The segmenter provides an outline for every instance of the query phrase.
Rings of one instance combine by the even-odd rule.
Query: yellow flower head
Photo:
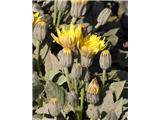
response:
[[[36,25],[34,24],[39,23],[42,25],[42,26],[46,24],[46,22],[40,14],[39,12],[35,12],[37,13],[32,13],[32,24]]]
[[[62,30],[60,31],[57,27],[57,33],[58,37],[56,37],[52,32],[51,35],[56,42],[65,48],[72,48],[76,46],[77,42],[77,41],[83,37],[82,32],[82,25],[78,25],[76,28],[72,22],[71,22],[70,26],[67,30],[67,28],[64,27],[66,26],[62,26]]]
[[[92,80],[88,86],[88,92],[94,94],[98,94],[99,90],[99,86],[98,82],[96,78],[92,79]]]
[[[79,40],[78,43],[78,47],[80,51],[81,55],[88,56],[90,57],[96,54],[100,51],[104,49],[106,47],[105,44],[105,40],[104,42],[105,37],[102,41],[101,38],[101,36],[98,36],[94,34],[90,34],[84,38]]]

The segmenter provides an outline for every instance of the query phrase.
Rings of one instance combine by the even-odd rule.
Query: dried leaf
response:
[[[121,81],[119,82],[115,82],[111,84],[109,88],[112,92],[113,93],[115,94],[116,98],[116,100],[118,100],[121,94],[124,87],[126,81]]]

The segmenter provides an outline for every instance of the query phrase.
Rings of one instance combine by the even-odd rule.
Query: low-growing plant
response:
[[[80,0],[73,0],[69,1],[61,0],[49,0],[43,1],[37,0],[33,0],[33,17],[32,21],[33,37],[33,120],[53,120],[51,119],[64,120],[124,120],[128,119],[128,98],[127,94],[128,88],[127,70],[124,69],[127,67],[127,56],[126,43],[119,39],[118,32],[123,33],[124,27],[116,25],[123,21],[122,17],[127,15],[127,2],[94,1]],[[122,42],[125,49],[120,49],[118,42]],[[114,12],[116,5],[119,5],[116,16]],[[109,27],[108,21],[111,25],[115,25],[117,27]],[[118,63],[118,67],[113,66]],[[99,9],[95,9],[98,5]],[[107,30],[103,29],[107,26]]]

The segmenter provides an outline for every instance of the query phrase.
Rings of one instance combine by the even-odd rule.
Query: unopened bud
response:
[[[106,70],[111,67],[111,55],[109,51],[107,50],[105,50],[101,52],[99,62],[101,69]]]
[[[67,0],[55,0],[55,4],[54,4],[57,10],[63,12],[65,11],[67,4]]]
[[[96,78],[93,78],[95,79],[91,79],[93,80],[89,83],[87,91],[87,101],[92,104],[97,104],[95,103],[99,102],[99,86],[98,82]]]
[[[71,0],[71,5],[72,3],[71,8],[71,16],[75,18],[79,18],[85,15],[85,14],[87,10],[86,6],[87,7],[86,5],[87,1],[88,0]]]
[[[100,114],[97,106],[93,105],[94,104],[89,104],[88,107],[87,112],[86,110],[87,115],[90,119],[97,120]]]
[[[49,106],[49,113],[53,116],[55,117],[59,115],[61,111],[62,108],[59,102],[58,103],[58,99],[55,97],[54,97],[50,99]]]
[[[80,77],[82,76],[82,67],[80,63],[74,63],[72,68],[71,73],[72,78],[77,80],[81,78]]]
[[[68,93],[67,99],[70,105],[75,106],[76,104],[76,102],[78,98],[75,92],[73,91],[72,91]]]
[[[47,24],[42,18],[38,18],[40,19],[36,20],[33,31],[33,36],[36,40],[43,41],[45,39],[47,32]]]
[[[99,24],[100,25],[104,25],[107,21],[111,13],[111,10],[108,8],[106,8],[102,10],[98,16],[97,21],[98,22],[96,26]]]
[[[72,63],[72,54],[71,49],[67,48],[63,48],[59,53],[58,55],[60,62],[63,67],[70,67]]]

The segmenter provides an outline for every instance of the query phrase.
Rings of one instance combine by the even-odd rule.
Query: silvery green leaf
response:
[[[115,47],[117,45],[118,41],[118,37],[116,35],[112,35],[108,37],[107,40],[111,42],[112,47]]]
[[[114,82],[110,85],[109,89],[113,92],[111,93],[114,93],[116,97],[116,100],[118,100],[121,94],[124,87],[126,81],[121,81],[119,82]]]
[[[118,119],[122,113],[123,103],[123,98],[121,98],[121,99],[117,101],[114,105],[113,111],[114,111]]]
[[[57,58],[54,54],[52,54],[50,50],[49,50],[46,57],[45,62],[44,66],[45,64],[45,73],[46,71],[45,78],[46,80],[50,80],[53,79],[54,76],[60,72],[58,71],[62,68],[61,67]]]
[[[45,86],[45,90],[47,97],[47,98],[49,102],[52,97],[56,97],[61,104],[62,106],[66,104],[67,100],[66,101],[67,96],[63,88],[60,87],[55,83],[51,81],[47,81],[46,88]]]
[[[33,83],[32,82],[33,87],[33,100],[37,99],[39,95],[44,89],[43,85],[40,81],[36,72],[34,73],[33,74],[33,79],[32,77]]]
[[[49,114],[49,109],[48,111],[49,107],[49,104],[45,104],[45,105],[42,106],[44,107],[41,107],[38,109],[36,111],[37,114]]]
[[[128,111],[126,112],[125,113],[122,118],[122,120],[128,120]]]
[[[61,75],[58,79],[57,84],[59,85],[63,85],[63,83],[67,82],[67,80],[65,76],[63,75]]]
[[[110,111],[114,104],[112,92],[109,90],[106,91],[106,96],[104,97],[103,102],[99,107],[100,112],[102,113],[103,111],[107,113]]]
[[[49,46],[46,44],[41,48],[40,53],[41,58],[44,62],[45,57],[46,58],[48,50],[49,50]]]
[[[120,28],[116,28],[112,29],[106,32],[106,34],[105,32],[103,36],[107,36],[106,37],[113,35],[116,35],[119,29]]]
[[[56,75],[61,72],[59,71],[51,70],[45,74],[45,80],[52,80],[54,77]]]
[[[113,111],[111,111],[105,116],[106,117],[101,120],[118,120],[117,116],[116,115]]]
[[[110,70],[112,71],[108,72],[108,75],[109,79],[117,81],[124,80],[128,80],[128,73],[126,71],[118,70]]]

